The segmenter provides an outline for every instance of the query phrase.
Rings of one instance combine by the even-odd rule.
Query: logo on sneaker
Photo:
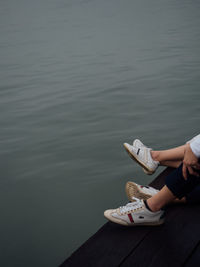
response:
[[[131,214],[129,212],[128,216],[131,223],[134,223],[134,221]]]

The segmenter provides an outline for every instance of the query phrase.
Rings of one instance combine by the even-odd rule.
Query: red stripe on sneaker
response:
[[[131,214],[128,214],[128,215],[130,222],[132,222],[133,224],[134,221]]]

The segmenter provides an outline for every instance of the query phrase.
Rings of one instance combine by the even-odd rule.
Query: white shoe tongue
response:
[[[133,196],[132,198],[133,202],[131,203],[135,203],[135,204],[140,202],[141,200]]]

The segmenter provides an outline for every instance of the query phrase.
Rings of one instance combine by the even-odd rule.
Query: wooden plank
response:
[[[94,235],[87,241],[62,264],[59,266],[66,267],[66,266],[73,267],[81,266],[88,267],[103,267],[101,266],[110,267],[121,266],[125,267],[134,266],[140,267],[150,266],[148,267],[160,266],[165,267],[170,266],[184,266],[188,267],[200,265],[200,231],[199,227],[200,223],[200,206],[179,205],[169,207],[167,211],[166,222],[164,225],[157,227],[132,227],[128,228],[108,222]],[[164,184],[165,177],[173,170],[168,168],[162,173],[150,184],[156,188],[160,189]]]
[[[67,259],[61,266],[77,267],[77,266],[92,267],[112,266],[112,267],[116,266],[131,252],[133,248],[137,246],[139,242],[143,239],[150,229],[148,228],[137,229],[135,228],[127,228],[108,222],[93,236]]]
[[[126,267],[131,266],[143,267],[146,266],[163,266],[161,267],[170,266],[182,266],[187,259],[190,255],[192,250],[195,248],[199,240],[200,211],[200,207],[195,206],[184,206],[180,207],[181,206],[170,207],[165,223],[162,227],[153,229],[144,239],[140,244],[124,262],[120,266]]]
[[[66,260],[60,267],[67,267],[65,266],[74,267],[81,266],[88,267],[92,266],[99,267],[108,267],[112,266],[113,267],[117,266],[127,258],[132,252],[143,240],[148,233],[152,231],[152,227],[125,227],[109,222],[108,222],[95,234],[88,240]],[[164,183],[164,179],[168,173],[173,170],[169,168],[162,173],[158,176],[152,184],[157,188],[161,188]],[[160,226],[156,228],[163,227]]]
[[[186,267],[191,267],[200,266],[200,240],[197,245],[193,250],[191,253],[183,266]]]
[[[167,214],[165,223],[163,227],[157,228],[153,228],[149,233],[139,245],[120,265],[124,267],[133,266],[141,267],[148,266],[160,266],[165,267],[170,266],[182,266],[187,263],[186,267],[187,266],[200,266],[200,247],[199,243],[200,237],[200,206],[196,205],[176,205],[170,206],[167,210]],[[157,182],[155,180],[152,184]],[[161,183],[164,181],[160,181]]]

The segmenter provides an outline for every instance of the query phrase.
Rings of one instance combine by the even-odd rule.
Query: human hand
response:
[[[190,144],[186,144],[186,147],[184,153],[183,166],[182,171],[184,179],[187,180],[187,170],[191,175],[200,176],[198,172],[195,170],[200,170],[200,164],[198,163],[198,159],[190,147]]]

